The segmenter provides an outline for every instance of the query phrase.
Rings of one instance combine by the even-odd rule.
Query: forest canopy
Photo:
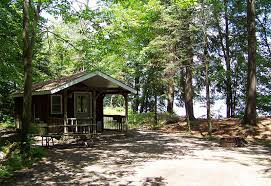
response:
[[[248,52],[253,45],[249,45],[248,36],[254,30],[249,30],[248,7],[250,1],[222,0],[128,0],[79,1],[65,0],[60,1],[47,0],[32,1],[30,3],[29,15],[30,23],[30,39],[35,37],[32,55],[32,63],[33,83],[72,74],[82,70],[89,71],[98,70],[119,79],[136,88],[138,94],[131,97],[133,112],[153,112],[158,109],[172,113],[176,102],[178,106],[185,106],[187,115],[191,119],[195,119],[193,104],[195,100],[205,102],[209,100],[209,106],[220,99],[224,99],[227,106],[227,117],[243,116],[246,109],[246,105],[249,64],[251,56]],[[12,116],[13,104],[11,93],[24,86],[24,65],[22,61],[24,53],[23,32],[23,0],[1,0],[0,5],[0,103],[0,121],[8,116]],[[271,83],[271,51],[270,47],[271,35],[271,8],[269,0],[259,0],[255,5],[255,14],[249,14],[255,21],[256,51],[255,55],[257,86],[257,94],[256,105],[258,114],[271,115]]]

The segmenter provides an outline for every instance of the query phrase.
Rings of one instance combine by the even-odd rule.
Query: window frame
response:
[[[59,114],[63,114],[63,106],[62,95],[58,94],[54,94],[56,95],[51,95],[51,114],[55,115]],[[60,112],[53,112],[53,97],[60,97]]]
[[[89,104],[88,106],[89,98],[89,94],[87,93],[77,93],[76,97],[76,104],[75,102],[76,106],[76,113],[78,114],[82,114],[89,113]],[[87,103],[87,110],[85,113],[84,111],[78,112],[78,108],[77,105],[78,107],[77,102],[79,100],[77,100],[80,96],[81,100],[80,98],[80,104],[81,110],[83,108],[83,104],[82,100],[84,100],[81,98],[86,97],[87,99],[86,98]]]
[[[90,92],[74,92],[74,116],[82,114],[87,114],[87,113],[91,114],[92,117],[92,104],[91,106],[92,102],[92,93]],[[77,112],[77,103],[76,98],[77,96],[81,96],[84,95],[88,96],[88,105],[89,103],[88,108],[88,112]]]

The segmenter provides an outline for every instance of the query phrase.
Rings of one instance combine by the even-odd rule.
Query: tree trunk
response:
[[[231,117],[232,110],[231,112],[232,107],[232,93],[231,70],[230,59],[229,32],[228,10],[228,0],[224,0],[224,11],[225,29],[225,33],[222,32],[222,28],[220,26],[220,19],[218,19],[219,15],[217,13],[215,16],[215,23],[218,30],[218,33],[219,41],[223,54],[224,59],[226,64],[226,78],[225,82],[226,86],[225,93],[226,91],[226,103],[227,107],[226,114],[228,118]],[[225,40],[225,45],[224,42],[224,38]]]
[[[243,120],[244,124],[255,125],[256,125],[256,36],[255,15],[255,0],[247,0],[247,20],[248,40],[248,64],[247,85],[247,95],[245,113]]]
[[[145,104],[146,94],[146,90],[144,86],[143,88],[142,95],[140,101],[140,106],[141,104],[140,109],[140,113],[143,113],[145,109]]]
[[[261,19],[257,18],[257,19],[259,23],[261,28],[261,32],[260,32],[262,36],[262,38],[266,47],[267,47],[268,55],[269,53],[269,58],[271,58],[271,49],[270,45],[268,41],[268,37],[267,30],[268,30],[266,24],[267,26],[266,20],[268,20],[267,15],[266,9],[265,11],[264,16],[263,20],[264,18],[264,23],[259,20]]]
[[[237,62],[235,70],[235,74],[233,78],[234,79],[233,84],[232,93],[233,91],[233,100],[232,105],[233,103],[232,111],[234,117],[236,109],[237,103],[237,97],[238,99],[237,91],[239,79],[238,73],[239,71],[239,63]]]
[[[209,66],[208,49],[208,42],[207,29],[206,24],[207,26],[207,19],[205,13],[204,7],[203,5],[202,10],[203,22],[204,22],[203,24],[204,40],[203,38],[204,46],[203,63],[204,64],[205,62],[205,79],[206,97],[206,114],[208,126],[208,133],[210,137],[212,134],[211,114],[211,110],[210,105],[211,107],[210,96],[210,90],[209,73]],[[202,6],[203,4],[204,5],[204,1],[203,2]]]
[[[209,87],[210,89],[209,84],[209,76],[208,78],[209,74],[208,72],[209,70],[209,63],[208,61],[205,62],[206,64],[205,63],[206,67],[206,99],[207,115],[208,129],[208,133],[211,137],[212,133],[212,129],[211,118],[210,103],[210,92]]]
[[[139,99],[139,92],[140,88],[139,85],[140,87],[139,82],[139,77],[135,77],[135,88],[137,92],[138,93],[134,96],[133,107],[133,112],[136,113],[138,112],[139,104],[140,104]]]
[[[194,120],[195,119],[194,115],[193,106],[193,97],[192,78],[192,74],[193,56],[192,38],[191,29],[190,31],[191,18],[192,20],[191,12],[187,10],[187,20],[185,24],[185,30],[187,30],[187,38],[185,46],[186,48],[186,52],[187,60],[185,60],[186,69],[185,72],[185,85],[184,89],[185,103],[185,107],[187,111],[188,116],[190,120]]]
[[[29,6],[30,8],[29,0],[24,0],[23,5],[23,45],[24,43],[23,51],[24,73],[24,85],[23,106],[22,124],[21,137],[21,153],[23,154],[28,152],[30,147],[28,137],[29,129],[31,125],[32,113],[31,115],[32,95],[32,49],[30,37],[30,25]]]
[[[168,81],[168,88],[167,95],[168,93],[167,98],[167,112],[169,113],[173,113],[174,97],[174,82],[173,78],[170,78]]]
[[[36,34],[36,30],[38,23],[39,18],[39,14],[41,10],[41,1],[39,0],[36,9],[34,6],[34,15],[32,23],[32,31],[30,34],[30,27],[31,23],[30,18],[30,1],[28,0],[24,0],[23,3],[23,52],[24,74],[24,84],[23,107],[22,124],[21,137],[21,153],[23,154],[27,153],[30,149],[30,145],[28,137],[29,129],[31,127],[32,113],[32,65],[33,49],[35,44]]]
[[[209,77],[209,61],[207,57],[208,55],[207,42],[207,38],[205,38],[205,45],[204,54],[205,68],[206,74],[205,78],[206,94],[206,103],[207,115],[208,129],[208,133],[211,137],[212,133],[212,127],[211,120],[210,103],[210,94]]]
[[[154,116],[155,126],[159,125],[158,124],[158,119],[157,106],[157,94],[155,91],[155,97],[154,110]]]
[[[225,17],[224,15],[225,21],[225,54],[224,56],[226,64],[226,95],[227,113],[227,118],[231,117],[232,115],[232,90],[231,69],[230,58],[229,33],[229,29],[228,12],[228,0],[224,0],[224,5]]]
[[[113,108],[113,95],[111,95],[110,98],[110,107]]]
[[[151,110],[152,107],[150,107],[149,96],[150,95],[145,95],[145,99],[144,106],[145,111],[143,112],[147,113],[149,111],[147,110]]]
[[[188,111],[186,108],[186,118],[188,130],[189,133],[191,133],[191,126],[189,116]],[[186,104],[185,102],[185,106],[187,107]]]
[[[187,111],[188,116],[190,120],[194,120],[195,119],[194,115],[193,106],[193,97],[192,80],[192,68],[190,65],[186,67],[186,72],[185,87],[184,91],[185,97],[185,107]]]

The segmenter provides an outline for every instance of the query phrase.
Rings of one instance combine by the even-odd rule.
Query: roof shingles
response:
[[[45,91],[49,91],[68,82],[72,81],[85,75],[86,74],[88,73],[84,72],[80,72],[75,74],[74,74],[70,76],[65,76],[57,79],[45,81],[44,82],[34,83],[32,86],[32,90],[36,92]]]
[[[97,72],[90,73],[86,72],[81,72],[74,74],[70,76],[67,76],[52,80],[50,80],[38,83],[34,83],[32,86],[33,94],[38,95],[46,94],[50,94],[56,92],[57,92],[72,85],[85,80],[92,77],[96,76],[100,76],[100,77],[112,82],[114,84],[116,84],[124,89],[125,89],[131,92],[136,93],[136,90],[113,78],[105,74],[101,73],[97,71]],[[12,95],[16,97],[18,96],[22,96],[23,92],[23,90],[21,90],[17,92]]]

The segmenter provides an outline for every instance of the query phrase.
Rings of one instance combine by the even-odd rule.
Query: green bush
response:
[[[37,123],[32,123],[31,128],[30,126],[29,133],[32,134],[41,134],[42,129],[41,128]]]
[[[154,114],[153,112],[143,113],[133,113],[131,110],[129,113],[128,123],[130,128],[138,128],[143,126],[147,126],[152,128],[153,129],[158,129],[164,125],[167,124],[176,123],[180,120],[178,115],[174,114],[164,113],[159,113],[158,116],[158,123],[156,126],[154,119]]]
[[[0,128],[15,128],[15,123],[13,118],[9,116],[5,115],[6,116],[3,116],[2,120],[0,122]]]
[[[30,157],[32,157],[32,159],[39,160],[43,157],[44,157],[48,154],[47,153],[46,149],[38,146],[34,147],[33,146],[30,150]]]
[[[20,155],[19,153],[19,149],[15,149],[12,154],[10,158],[3,163],[0,167],[0,178],[2,178],[10,176],[13,171],[18,170],[23,168],[23,159]],[[8,145],[4,147],[2,152],[7,153],[8,149],[11,145],[12,144],[8,144]]]
[[[0,113],[0,122],[4,123],[13,124],[14,124],[14,118],[8,115],[6,115],[2,113]]]
[[[6,166],[12,171],[22,169],[23,167],[23,159],[19,153],[16,153],[12,155],[10,159],[6,162]]]
[[[154,113],[151,112],[147,113],[134,113],[131,111],[130,111],[128,119],[128,124],[130,128],[138,128],[144,126],[150,126],[154,121]]]
[[[0,178],[2,178],[7,177],[11,175],[11,173],[7,166],[0,165]]]
[[[4,178],[9,176],[11,175],[13,171],[23,169],[21,168],[33,166],[32,165],[33,163],[40,160],[43,157],[47,155],[47,152],[45,148],[36,146],[32,146],[28,154],[22,156],[19,152],[19,151],[18,147],[15,151],[14,150],[10,158],[1,165],[0,166],[0,178]],[[3,150],[3,152],[5,152],[8,147],[4,147]]]

